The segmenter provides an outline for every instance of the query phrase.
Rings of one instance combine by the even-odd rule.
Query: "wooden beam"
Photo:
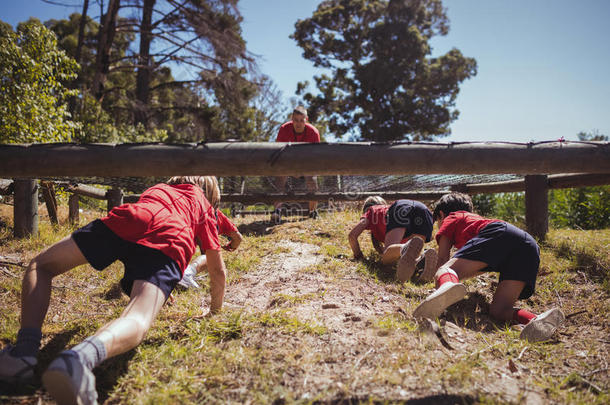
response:
[[[107,190],[98,188],[92,186],[81,184],[75,185],[69,185],[67,188],[68,191],[75,194],[84,196],[96,199],[103,199],[103,200],[107,199],[106,192],[107,194]]]
[[[369,192],[347,193],[343,192],[329,193],[293,193],[289,194],[269,193],[243,194],[223,194],[221,197],[221,202],[237,202],[250,205],[258,203],[269,204],[279,201],[284,202],[319,201],[360,201],[370,196],[376,196],[378,195],[387,200],[407,199],[422,200],[436,200],[448,192],[441,191],[439,192]]]
[[[547,177],[547,187],[551,189],[568,188],[576,187],[595,186],[610,184],[610,174],[606,173],[587,174],[579,173],[573,174],[564,174],[552,175]],[[525,179],[519,179],[507,181],[477,184],[455,185],[450,189],[457,191],[473,194],[525,191]]]
[[[451,144],[429,143],[396,144],[374,143],[291,144],[270,142],[264,143],[216,143],[180,145],[146,144],[56,144],[0,145],[0,177],[73,176],[137,176],[206,175],[226,176],[289,175],[324,175],[343,174],[348,175],[419,174],[492,174],[501,173],[524,174],[580,173],[610,173],[610,142],[552,142],[532,144],[496,143],[459,143]]]
[[[38,233],[38,183],[36,179],[14,179],[14,206],[13,210],[14,220],[14,236],[17,238],[24,238]]]

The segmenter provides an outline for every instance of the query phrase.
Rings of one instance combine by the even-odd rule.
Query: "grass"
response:
[[[438,320],[450,348],[443,346],[435,335],[424,332],[410,314],[434,285],[397,284],[393,268],[381,266],[367,236],[360,239],[367,261],[352,262],[346,235],[361,215],[355,211],[322,214],[320,220],[293,218],[273,227],[263,217],[249,216],[235,220],[246,238],[238,251],[223,254],[228,270],[227,306],[220,315],[200,319],[202,303],[209,299],[208,279],[201,280],[202,289],[176,291],[174,304],[165,306],[140,347],[103,363],[95,371],[100,401],[108,404],[205,403],[340,403],[392,403],[413,398],[428,403],[523,403],[537,400],[542,403],[602,404],[609,403],[610,295],[610,231],[552,230],[541,247],[541,267],[535,296],[519,304],[536,312],[559,305],[569,318],[550,342],[532,344],[518,339],[520,331],[491,319],[487,311],[497,277],[490,273],[467,283],[470,294]],[[122,266],[117,262],[101,273],[85,265],[55,279],[51,304],[43,329],[44,335],[38,374],[59,351],[76,344],[122,312],[128,301],[116,286],[122,275]],[[69,234],[73,229],[64,225],[53,227],[42,217],[39,235],[22,241],[11,238],[11,211],[0,205],[0,219],[7,225],[0,228],[0,255],[17,255],[27,262],[40,250]],[[2,345],[13,342],[18,328],[22,266],[6,265],[0,273],[0,339]],[[43,389],[35,389],[22,395],[0,395],[2,403],[51,403]],[[81,224],[99,216],[100,212],[84,212]],[[242,304],[231,303],[240,293],[246,294]],[[64,223],[67,213],[60,209],[60,220]],[[299,246],[316,247],[300,251]]]

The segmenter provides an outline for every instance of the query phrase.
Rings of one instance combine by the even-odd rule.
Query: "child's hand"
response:
[[[231,252],[235,250],[235,248],[233,248],[230,242],[226,245],[222,246],[223,249],[227,251]]]

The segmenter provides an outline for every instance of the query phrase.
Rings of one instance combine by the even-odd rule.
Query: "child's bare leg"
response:
[[[482,274],[481,270],[488,266],[483,262],[460,258],[451,258],[436,271],[435,278],[437,285],[442,276],[447,273],[454,274],[458,280],[465,280]]]
[[[131,298],[129,303],[119,318],[109,322],[96,332],[94,336],[98,338],[104,345],[107,357],[112,357],[125,352],[135,347],[140,344],[160,310],[165,300],[165,296],[162,290],[157,286],[149,282],[141,280],[135,280],[132,287]]]
[[[286,185],[288,177],[284,176],[280,176],[275,178],[274,182],[276,187],[276,192],[282,193],[285,192]],[[280,208],[283,203],[278,201],[274,203],[274,209],[276,210]]]
[[[522,281],[512,280],[504,280],[499,283],[490,306],[490,315],[496,319],[507,321],[513,320],[515,311],[514,305],[518,299],[526,283]]]
[[[428,318],[433,319],[441,315],[447,307],[463,299],[466,294],[466,289],[464,285],[460,283],[460,279],[466,279],[478,275],[482,269],[486,267],[486,263],[459,258],[453,258],[440,267],[435,275],[437,290],[427,297],[416,309],[413,314],[415,318]]]
[[[318,187],[317,180],[315,177],[311,176],[307,176],[305,177],[306,181],[306,185],[309,192],[315,193],[318,191]],[[314,200],[315,201],[309,201],[308,204],[309,212],[312,213],[317,209],[318,202]]]
[[[50,300],[52,279],[56,276],[61,274],[79,265],[87,263],[87,261],[71,237],[66,237],[39,254],[31,261],[27,268],[22,281],[21,304],[21,328],[36,328],[40,329],[47,312]]]
[[[34,377],[34,367],[37,363],[36,357],[38,353],[42,336],[41,328],[48,309],[51,293],[52,278],[86,262],[86,260],[70,236],[66,237],[39,254],[30,262],[25,272],[22,283],[21,300],[21,326],[18,332],[15,346],[8,345],[0,353],[0,381],[15,383],[25,382]]]
[[[49,366],[42,377],[45,387],[51,396],[59,403],[97,403],[97,393],[95,387],[95,377],[91,370],[107,358],[123,353],[135,347],[142,341],[152,322],[157,315],[165,300],[165,295],[159,287],[149,282],[141,280],[137,280],[133,283],[130,302],[120,317],[106,324],[93,335],[70,350],[62,352]]]

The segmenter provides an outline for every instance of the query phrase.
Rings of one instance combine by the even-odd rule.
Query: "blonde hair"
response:
[[[386,201],[380,196],[369,196],[364,202],[362,212],[365,213],[371,207],[375,205],[387,205]]]
[[[206,198],[215,209],[219,208],[220,200],[220,191],[217,180],[215,176],[173,176],[166,183],[171,185],[176,184],[192,184],[201,188],[204,192]]]

